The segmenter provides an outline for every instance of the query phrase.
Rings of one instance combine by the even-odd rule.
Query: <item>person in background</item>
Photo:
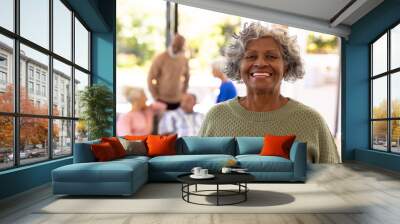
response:
[[[184,50],[185,38],[178,34],[176,34],[167,50],[156,57],[153,61],[148,76],[148,87],[154,100],[167,104],[167,110],[173,110],[179,107],[183,94],[187,91],[189,79],[189,71],[188,60],[184,54]]]
[[[177,133],[178,137],[187,136],[195,136],[197,135],[204,118],[203,114],[196,112],[195,113],[193,109],[196,102],[196,95],[188,93],[183,95],[180,106],[178,109],[170,111],[165,112],[162,117],[158,126],[158,134],[168,134]]]
[[[215,105],[207,114],[199,134],[201,136],[263,136],[267,134],[279,136],[286,135],[295,135],[297,141],[306,142],[308,161],[315,163],[339,163],[339,155],[332,135],[323,117],[315,110],[301,103],[281,94],[281,85],[283,80],[294,81],[304,76],[304,69],[295,37],[290,37],[285,30],[268,28],[258,23],[245,24],[241,33],[233,35],[233,40],[226,52],[227,61],[226,66],[227,74],[230,78],[243,81],[246,87],[247,93],[245,97],[237,97],[228,101]]]
[[[227,76],[225,73],[225,61],[227,61],[223,58],[220,58],[212,62],[212,72],[213,76],[221,80],[221,84],[219,88],[219,94],[217,97],[216,103],[219,103],[233,98],[237,96],[237,92],[235,87],[232,82]]]
[[[123,93],[130,104],[131,102],[131,111],[128,112],[119,116],[116,127],[118,136],[133,135],[147,135],[152,133],[153,127],[153,123],[154,115],[161,112],[165,110],[166,105],[157,101],[149,106],[146,105],[147,98],[143,89],[135,87],[124,87]]]

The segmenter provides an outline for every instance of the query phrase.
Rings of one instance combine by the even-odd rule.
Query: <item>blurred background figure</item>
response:
[[[163,114],[158,127],[158,134],[168,134],[177,133],[178,137],[187,136],[195,136],[197,135],[203,121],[204,115],[198,112],[194,112],[193,108],[196,103],[196,95],[188,93],[183,95],[179,108],[175,110],[169,111]]]
[[[179,107],[182,96],[187,90],[189,79],[189,69],[188,60],[185,56],[184,51],[185,38],[179,34],[175,34],[171,44],[166,51],[157,56],[153,61],[148,76],[148,87],[154,99],[167,104],[167,110],[173,110]]]
[[[123,92],[123,93],[129,103],[130,102],[132,106],[130,111],[124,114],[120,115],[117,121],[117,136],[134,135],[147,135],[152,133],[153,127],[153,122],[155,114],[160,113],[165,110],[166,106],[164,103],[156,102],[148,106],[146,104],[147,98],[143,89],[136,87],[129,87],[125,86]]]
[[[224,69],[225,63],[225,58],[220,58],[212,62],[212,70],[213,76],[221,80],[221,84],[219,88],[219,94],[217,97],[216,103],[219,103],[233,98],[237,96],[237,92],[235,87],[232,82],[227,76],[225,73],[225,67]]]

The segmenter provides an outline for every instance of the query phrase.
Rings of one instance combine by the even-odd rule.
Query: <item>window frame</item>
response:
[[[87,74],[89,78],[88,86],[92,86],[91,56],[92,42],[91,44],[92,31],[83,20],[72,8],[65,0],[59,0],[71,13],[70,24],[71,22],[71,58],[67,59],[53,51],[53,33],[55,29],[53,29],[54,20],[53,13],[53,0],[48,0],[49,6],[49,48],[47,49],[20,35],[20,0],[13,0],[14,19],[14,32],[0,26],[0,35],[4,36],[13,40],[12,69],[11,69],[14,81],[14,99],[13,112],[0,112],[0,116],[5,117],[10,116],[13,120],[13,166],[0,168],[0,172],[21,167],[45,162],[50,160],[63,158],[73,156],[75,139],[75,124],[80,118],[75,116],[74,106],[70,115],[62,116],[53,115],[53,64],[53,58],[71,67],[71,83],[75,83],[75,69]],[[48,65],[47,82],[45,85],[45,94],[48,99],[47,103],[49,109],[46,115],[21,113],[20,108],[20,87],[21,83],[20,76],[21,65],[20,46],[22,44],[48,56],[49,61]],[[21,164],[20,151],[20,118],[46,118],[48,123],[47,147],[48,155],[38,162],[34,162]],[[53,122],[59,120],[71,121],[71,153],[67,155],[55,156],[53,154],[55,148],[52,143],[53,141]],[[75,27],[74,23],[76,17],[88,32],[88,70],[75,63]],[[26,82],[32,81],[34,86],[34,92],[36,92],[35,85],[40,83],[40,93],[38,96],[42,97],[42,70],[39,74],[39,80],[36,79],[36,69],[38,68],[33,67],[33,80],[30,76],[30,67],[27,62],[26,75]],[[71,104],[74,105],[75,101],[75,90],[74,85],[71,85],[71,90],[72,95]],[[28,86],[26,86],[29,92]]]
[[[392,89],[391,82],[392,76],[396,75],[396,73],[400,72],[400,67],[391,69],[391,30],[396,27],[400,25],[400,21],[393,24],[382,33],[380,34],[368,44],[369,50],[369,99],[369,132],[370,130],[369,139],[369,149],[375,151],[383,152],[398,155],[400,152],[396,152],[392,151],[392,121],[400,121],[400,117],[392,117],[392,102],[391,93]],[[382,77],[386,77],[386,83],[387,91],[386,95],[387,99],[387,103],[386,107],[387,113],[385,118],[373,118],[373,81],[377,79]],[[386,51],[387,57],[386,71],[382,73],[374,75],[373,70],[374,63],[373,62],[373,44],[377,42],[382,36],[387,35],[387,53]],[[386,143],[386,151],[374,148],[374,143],[373,122],[377,121],[387,121],[386,128],[386,136],[387,134]]]

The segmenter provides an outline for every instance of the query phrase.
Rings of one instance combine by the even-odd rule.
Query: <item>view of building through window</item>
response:
[[[124,86],[136,86],[144,89],[148,98],[148,104],[153,101],[147,87],[147,77],[152,59],[165,50],[166,10],[166,2],[159,0],[152,0],[144,2],[122,0],[117,2],[117,44],[118,48],[117,55],[117,116],[130,111],[131,105],[123,94]],[[214,60],[220,57],[232,34],[238,31],[246,22],[255,21],[250,19],[187,6],[178,5],[178,32],[186,38],[186,46],[185,53],[189,60],[190,78],[188,91],[197,95],[197,103],[194,110],[205,114],[215,104],[219,89],[220,81],[212,75],[211,65]],[[310,106],[320,112],[327,122],[332,133],[336,139],[340,139],[339,76],[340,49],[339,38],[331,35],[324,34],[262,22],[265,26],[276,26],[286,29],[292,35],[296,36],[299,44],[302,58],[305,64],[306,75],[303,79],[293,83],[284,83],[282,92],[286,96]],[[239,95],[245,95],[245,86],[240,83],[234,83]]]
[[[75,106],[75,115],[73,111],[74,105],[79,105],[79,92],[89,85],[89,32],[77,18],[75,18],[76,30],[75,34],[77,51],[76,62],[82,69],[72,62],[71,55],[72,51],[71,47],[73,38],[72,25],[73,12],[59,0],[53,0],[53,18],[49,18],[49,13],[43,13],[39,15],[35,12],[50,12],[49,0],[27,1],[21,1],[20,13],[21,17],[20,35],[32,42],[25,41],[17,36],[7,36],[10,34],[0,32],[0,170],[60,157],[71,155],[73,142],[87,139],[85,125],[73,132],[73,121],[78,119],[80,110],[78,106]],[[3,14],[3,9],[13,12],[13,1],[0,1],[1,22],[0,26],[14,32],[12,25],[14,13]],[[50,49],[49,42],[49,28],[50,20],[54,21],[53,25],[54,49]],[[15,61],[15,50],[16,38],[19,39],[19,62]],[[19,71],[17,75],[19,82],[15,82],[15,74],[14,67],[19,64]],[[55,59],[51,54],[56,54],[61,57],[63,61]],[[15,91],[19,91],[19,97],[15,99]],[[19,129],[18,136],[13,130]],[[16,150],[19,160],[14,157]],[[44,50],[36,45],[46,48]],[[75,92],[72,91],[75,85]],[[73,138],[75,132],[76,139]],[[74,80],[73,69],[75,76]]]
[[[391,29],[391,33],[385,33],[374,42],[372,43],[371,48],[372,63],[371,66],[371,95],[372,115],[371,113],[372,148],[378,150],[400,153],[400,94],[397,87],[400,86],[400,72],[397,71],[400,66],[399,59],[400,46],[399,42],[400,38],[400,24]],[[391,45],[387,45],[389,41]]]

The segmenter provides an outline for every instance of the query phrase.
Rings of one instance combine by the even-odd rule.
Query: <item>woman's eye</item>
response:
[[[247,59],[254,59],[256,57],[253,55],[248,55],[244,57]]]
[[[267,58],[274,59],[278,58],[277,57],[276,55],[267,55]]]

